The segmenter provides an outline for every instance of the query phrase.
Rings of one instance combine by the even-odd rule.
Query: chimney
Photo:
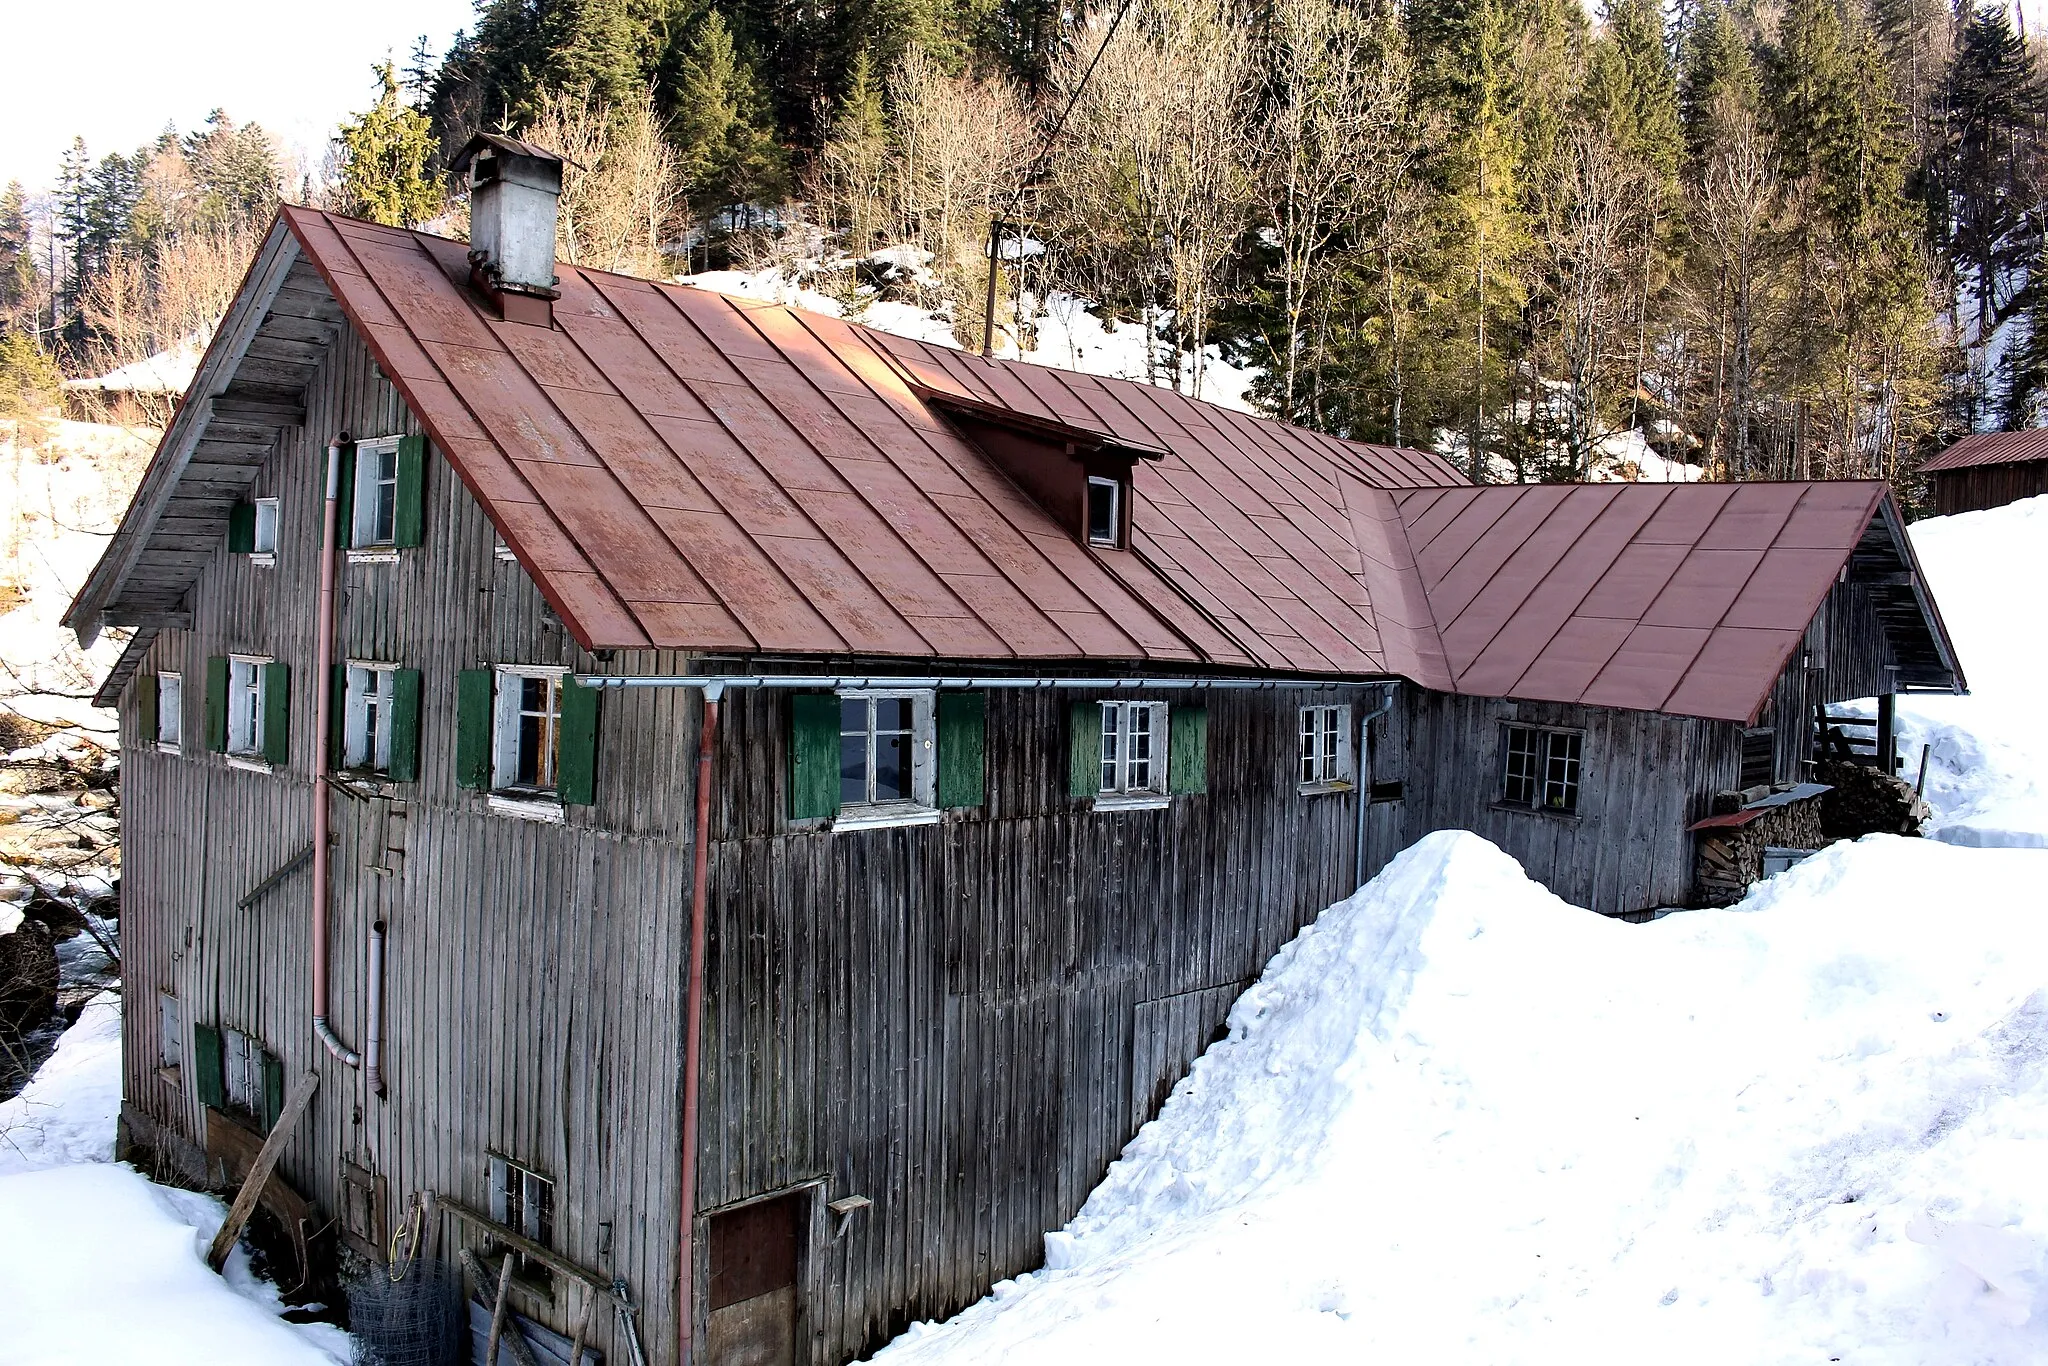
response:
[[[551,327],[553,302],[557,297],[555,265],[556,224],[563,177],[563,158],[538,146],[501,135],[481,133],[472,138],[451,165],[451,170],[468,171],[471,194],[471,282],[493,298],[505,320]]]

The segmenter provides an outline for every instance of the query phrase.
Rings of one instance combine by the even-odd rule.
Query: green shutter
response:
[[[835,694],[794,694],[791,699],[789,815],[793,819],[830,818],[839,814],[840,773],[839,768],[841,701]]]
[[[154,743],[160,734],[158,680],[155,674],[140,674],[136,681],[136,692],[137,743],[145,747]]]
[[[394,531],[394,545],[401,548],[418,547],[423,543],[424,521],[424,494],[426,442],[424,436],[412,435],[401,438],[397,450]]]
[[[456,776],[459,787],[472,789],[487,789],[491,781],[494,692],[493,670],[471,669],[459,672],[456,750]]]
[[[276,1055],[265,1052],[262,1058],[263,1093],[262,1097],[263,1131],[266,1135],[274,1128],[280,1118],[285,1098],[285,1088],[282,1062]]]
[[[418,669],[399,669],[394,672],[393,689],[390,758],[388,776],[397,782],[414,782],[418,775],[419,739],[422,675]]]
[[[1100,791],[1102,753],[1102,704],[1098,701],[1077,701],[1070,705],[1070,793],[1076,797],[1095,797]]]
[[[337,545],[345,549],[352,545],[352,525],[355,472],[355,444],[346,442],[339,449],[339,479],[337,513]]]
[[[231,509],[228,534],[228,549],[231,554],[252,554],[255,548],[256,508],[252,502],[240,502]]]
[[[198,1098],[202,1104],[218,1109],[224,1106],[224,1065],[222,1039],[218,1027],[196,1023],[193,1027],[195,1080]]]
[[[206,746],[211,751],[225,754],[228,744],[227,712],[229,680],[229,659],[223,655],[208,658],[206,676]]]
[[[597,759],[597,731],[598,689],[581,686],[566,676],[562,682],[556,794],[564,804],[591,805],[595,800],[595,771]]]
[[[289,744],[289,666],[279,661],[261,665],[262,713],[262,755],[269,764],[280,767],[288,765],[290,757]]]
[[[345,733],[348,665],[344,662],[332,665],[330,684],[331,690],[328,712],[328,733],[325,742],[328,746],[328,764],[331,771],[337,771],[345,766]]]
[[[1168,785],[1170,793],[1181,794],[1205,793],[1207,789],[1208,763],[1207,756],[1207,715],[1205,707],[1169,707]]]
[[[979,807],[985,803],[985,730],[986,694],[981,692],[940,692],[937,701],[937,805],[942,808]]]

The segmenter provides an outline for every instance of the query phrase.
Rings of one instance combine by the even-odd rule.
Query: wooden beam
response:
[[[194,616],[188,611],[169,611],[118,604],[108,606],[104,614],[107,624],[115,627],[141,629],[191,629]]]
[[[490,1237],[558,1273],[581,1282],[599,1295],[622,1308],[632,1309],[631,1301],[614,1293],[608,1280],[580,1266],[507,1226],[480,1213],[445,1195],[438,1200],[440,1209],[453,1215]]]
[[[209,1250],[207,1261],[210,1268],[219,1273],[255,1206],[268,1177],[280,1158],[291,1130],[309,1102],[319,1080],[316,1073],[308,1071],[299,1078],[288,1095],[278,1119],[266,1139]]]

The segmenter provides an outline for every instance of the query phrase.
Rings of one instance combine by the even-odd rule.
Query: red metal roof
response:
[[[1978,433],[1965,436],[1920,467],[1922,474],[1990,465],[2048,460],[2048,429],[2030,429],[2011,432]]]
[[[1882,484],[1471,486],[1435,454],[1356,443],[1235,412],[1144,384],[978,357],[790,308],[562,265],[553,328],[503,322],[471,285],[464,244],[288,206],[280,219],[422,424],[584,647],[1002,661],[1114,660],[1356,676],[1401,675],[1430,688],[1748,720],[1887,496]],[[971,440],[955,412],[1134,456],[1131,549],[1088,547]],[[108,552],[68,618],[90,631],[135,557]],[[177,478],[146,483],[117,542],[146,542]],[[246,285],[237,311],[269,307]]]

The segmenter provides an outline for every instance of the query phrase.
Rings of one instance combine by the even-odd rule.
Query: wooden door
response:
[[[744,1206],[709,1218],[708,1239],[710,1285],[706,1341],[708,1366],[797,1366],[798,1277],[802,1231],[808,1227],[808,1196],[801,1192]]]

